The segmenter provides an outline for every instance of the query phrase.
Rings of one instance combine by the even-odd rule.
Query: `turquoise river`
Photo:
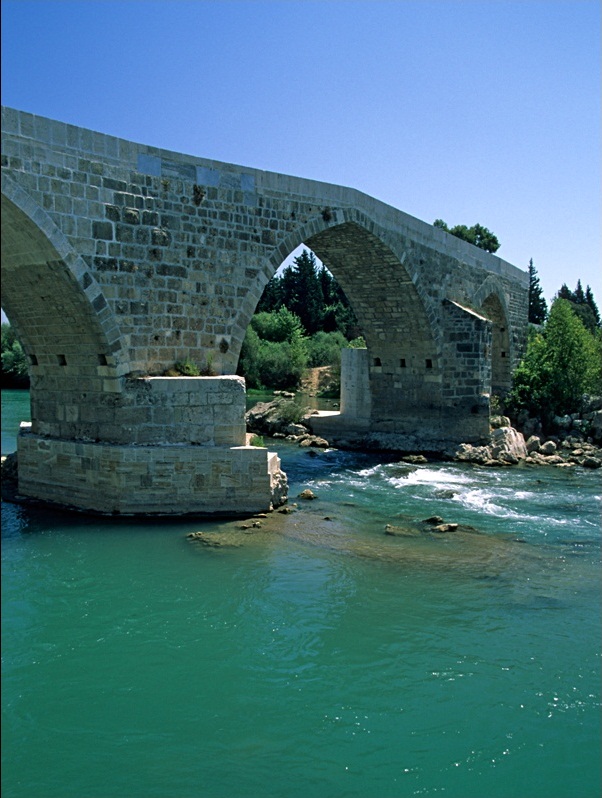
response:
[[[274,513],[259,526],[241,530],[241,521],[120,520],[40,510],[6,503],[2,505],[2,798],[403,798],[410,795],[455,798],[600,798],[600,472],[526,467],[488,469],[453,463],[433,463],[410,467],[389,457],[329,450],[314,457],[292,443],[277,443],[297,510],[289,515]],[[15,450],[18,425],[29,413],[27,392],[2,392],[2,453]],[[432,515],[475,528],[443,534],[416,531],[416,523]],[[221,546],[209,546],[186,538],[196,530]],[[312,503],[295,498],[307,487],[318,496]],[[388,523],[402,535],[384,534]]]

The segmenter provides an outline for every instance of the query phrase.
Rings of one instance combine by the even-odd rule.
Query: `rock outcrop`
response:
[[[313,435],[305,422],[310,416],[310,412],[294,406],[290,399],[290,395],[278,396],[275,400],[265,403],[259,403],[249,410],[245,416],[248,432],[295,441],[302,447],[329,448],[329,442],[320,436]],[[299,421],[291,421],[291,415],[299,416]]]
[[[530,465],[541,465],[565,467],[581,466],[585,468],[594,469],[602,467],[602,450],[590,441],[583,441],[583,436],[567,436],[562,440],[551,438],[545,441],[538,435],[530,435],[526,441],[523,434],[512,427],[503,426],[492,429],[489,445],[475,446],[468,444],[461,444],[454,454],[454,460],[488,466],[505,466],[523,463]]]

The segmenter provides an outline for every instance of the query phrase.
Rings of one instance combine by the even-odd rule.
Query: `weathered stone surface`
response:
[[[492,431],[491,436],[491,444],[490,449],[492,459],[503,460],[507,462],[514,463],[527,457],[527,451],[525,441],[523,435],[512,427],[504,426]]]
[[[535,435],[531,435],[526,442],[527,453],[538,452],[541,446],[541,441],[539,437]]]
[[[489,446],[473,446],[469,444],[463,444],[456,450],[454,458],[461,461],[491,466],[498,465],[514,465],[525,459],[528,453],[524,438],[521,433],[511,427],[503,427],[495,428],[491,433]]]
[[[304,447],[311,447],[320,448],[324,449],[329,447],[328,441],[318,436],[306,436],[299,442],[299,446]]]
[[[286,475],[280,470],[280,461],[277,455],[258,447],[196,446],[182,444],[135,446],[49,439],[24,431],[19,437],[19,494],[68,507],[74,507],[93,512],[126,515],[238,515],[262,512],[285,501],[287,490]]]

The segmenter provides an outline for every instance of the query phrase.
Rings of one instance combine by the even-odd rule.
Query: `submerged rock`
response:
[[[385,534],[396,537],[418,537],[421,535],[421,531],[416,525],[403,525],[405,526],[387,524],[385,527]]]
[[[459,524],[455,523],[443,523],[433,526],[432,529],[435,532],[442,533],[446,533],[458,530]]]
[[[209,548],[234,547],[239,546],[240,543],[230,540],[228,540],[221,536],[198,531],[198,532],[189,533],[187,536],[188,539]]]

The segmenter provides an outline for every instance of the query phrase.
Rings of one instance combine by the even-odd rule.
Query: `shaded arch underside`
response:
[[[483,302],[481,306],[484,312],[492,323],[491,378],[491,393],[499,393],[510,389],[512,377],[509,328],[505,312],[499,297],[492,292]]]
[[[433,330],[422,299],[401,258],[377,235],[356,221],[344,221],[336,225],[312,223],[309,229],[301,228],[275,250],[270,265],[260,277],[257,293],[247,296],[240,313],[236,331],[233,337],[233,349],[238,357],[246,329],[265,286],[287,255],[303,243],[310,248],[332,273],[346,295],[355,313],[369,350],[370,386],[373,414],[379,417],[397,417],[411,406],[432,407],[440,402],[441,384],[441,360]],[[349,211],[346,216],[358,216],[356,212]]]
[[[412,356],[409,346],[416,347],[420,355],[428,354],[431,358],[435,358],[435,344],[431,329],[422,301],[410,276],[397,255],[375,235],[355,223],[345,223],[323,231],[307,239],[306,243],[326,265],[338,281],[353,307],[362,328],[365,332],[367,342],[374,355],[383,361],[390,355],[405,352],[409,360]]]
[[[93,307],[63,258],[43,231],[15,204],[3,194],[2,201],[1,259],[2,265],[2,304],[32,364],[47,373],[69,366],[76,367],[80,375],[90,374],[96,376],[99,365],[110,369],[113,353],[99,322],[97,309]]]
[[[381,421],[405,416],[416,408],[434,407],[439,404],[441,391],[440,360],[430,322],[417,289],[399,257],[377,236],[355,223],[346,223],[311,236],[306,242],[334,275],[351,303],[367,343],[372,418]]]

